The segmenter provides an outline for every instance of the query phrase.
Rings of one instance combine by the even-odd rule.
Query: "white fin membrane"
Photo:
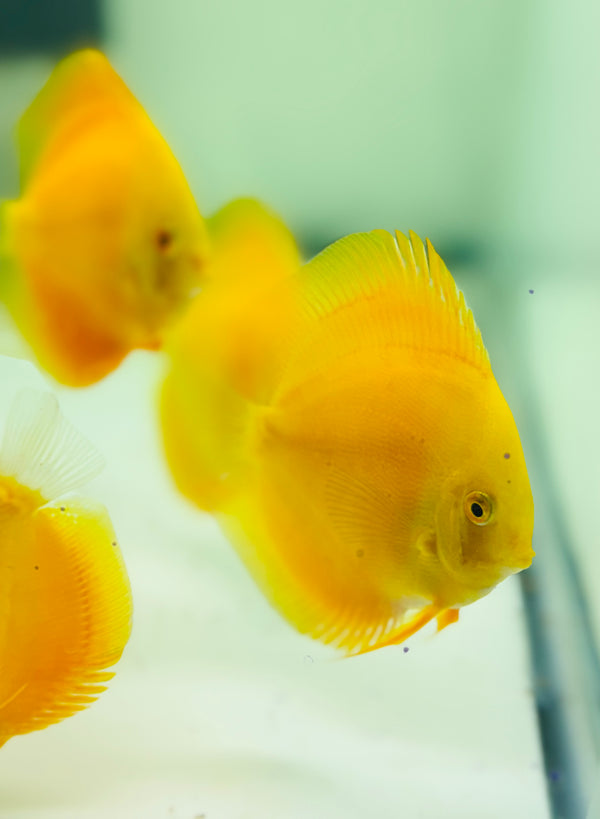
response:
[[[24,388],[15,398],[8,417],[0,450],[0,474],[15,479],[21,484],[39,492],[47,500],[51,500],[86,483],[97,475],[104,468],[104,459],[91,443],[74,428],[62,415],[56,397],[50,393]]]

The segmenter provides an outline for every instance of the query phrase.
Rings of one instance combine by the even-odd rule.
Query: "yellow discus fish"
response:
[[[439,628],[457,620],[459,608],[485,595],[506,576],[528,567],[532,559],[533,502],[525,462],[515,422],[495,380],[479,330],[448,270],[429,243],[425,247],[416,235],[377,231],[342,238],[270,292],[271,323],[259,309],[262,337],[261,360],[255,362],[252,391],[238,389],[234,367],[223,368],[222,331],[211,334],[197,321],[200,307],[186,318],[170,351],[172,362],[162,393],[162,420],[168,460],[179,487],[200,507],[214,512],[252,574],[278,610],[302,632],[356,654],[400,642],[437,616]],[[254,315],[255,302],[246,298],[247,314]],[[195,474],[203,477],[197,484],[180,478]],[[207,371],[213,375],[205,384],[199,381]],[[222,299],[236,299],[233,288]]]
[[[218,509],[223,492],[230,493],[230,482],[244,470],[233,470],[233,464],[244,451],[237,438],[246,428],[243,422],[248,396],[259,396],[265,382],[273,339],[283,334],[290,317],[291,307],[286,287],[278,297],[278,309],[274,310],[270,295],[275,283],[290,278],[300,267],[299,253],[292,234],[277,216],[259,202],[249,199],[232,201],[208,220],[212,252],[207,271],[207,286],[174,329],[164,347],[170,354],[168,387],[163,391],[164,441],[170,460],[174,463],[173,475],[180,490],[204,508],[212,511]],[[230,481],[221,480],[226,472]]]
[[[101,53],[87,49],[62,60],[22,118],[18,133],[21,161],[22,196],[18,201],[5,203],[0,213],[0,294],[40,364],[58,380],[73,387],[93,383],[112,371],[131,350],[139,348],[155,349],[161,345],[165,327],[172,323],[201,281],[207,250],[206,228],[179,164],[144,110]]]
[[[132,605],[128,578],[107,511],[98,503],[72,496],[55,499],[93,477],[102,467],[102,459],[61,415],[53,395],[24,392],[17,397],[6,426],[0,457],[0,746],[12,737],[45,728],[81,710],[96,699],[114,673],[105,671],[118,661],[131,633]]]

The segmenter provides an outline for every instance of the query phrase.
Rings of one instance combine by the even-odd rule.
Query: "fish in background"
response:
[[[202,294],[169,343],[170,366],[162,390],[162,425],[167,458],[177,485],[197,506],[214,514],[260,587],[281,614],[301,632],[355,654],[401,642],[436,617],[439,629],[457,620],[460,608],[487,594],[504,578],[529,566],[532,559],[533,502],[523,452],[513,417],[494,377],[482,338],[461,292],[429,241],[425,246],[415,234],[375,232],[346,236],[287,277],[274,277],[269,288],[244,293],[245,324],[240,338],[236,313],[228,327],[207,322]],[[236,301],[234,286],[222,289],[222,301]],[[259,346],[243,346],[255,328]]]
[[[251,199],[240,199],[229,203],[207,221],[212,252],[206,275],[207,284],[165,342],[170,375],[162,392],[163,436],[169,462],[173,464],[172,474],[181,492],[196,501],[203,509],[216,510],[224,490],[227,495],[231,490],[222,475],[232,472],[234,462],[243,451],[236,437],[244,432],[245,409],[249,396],[260,395],[273,340],[285,332],[291,306],[283,297],[287,290],[283,290],[277,305],[271,300],[272,285],[291,278],[299,268],[301,260],[293,235],[277,215],[259,202]]]
[[[53,395],[27,390],[18,395],[11,409],[0,450],[0,747],[14,736],[45,728],[83,710],[103,692],[114,673],[106,670],[118,661],[131,633],[132,603],[128,577],[108,514],[102,505],[81,497],[60,497],[98,474],[104,462],[91,445],[63,418]]]
[[[85,49],[61,61],[19,122],[18,135],[22,197],[0,206],[0,295],[40,365],[57,380],[70,386],[85,386],[106,376],[135,348],[156,349],[161,346],[165,329],[175,321],[202,280],[207,251],[206,229],[181,168],[166,143],[137,100],[101,53]]]

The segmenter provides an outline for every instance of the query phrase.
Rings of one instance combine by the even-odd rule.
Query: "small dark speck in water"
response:
[[[503,457],[506,459],[508,459],[510,458],[510,454],[509,452],[505,452]]]
[[[553,770],[549,772],[549,777],[552,782],[557,782],[560,778],[560,774],[557,770]]]
[[[403,653],[405,653],[405,654],[409,652],[409,648],[408,646],[404,646],[403,649]]]
[[[35,571],[39,570],[39,566],[37,565],[35,565],[34,568],[34,570],[37,570]]]
[[[533,289],[529,289],[529,294],[534,294],[534,290]]]
[[[65,507],[63,506],[61,506],[60,509],[61,512],[65,512]]]
[[[310,655],[305,655],[304,658],[304,663],[306,664],[310,664],[314,663],[314,660],[312,656]]]
[[[359,549],[356,551],[356,555],[358,558],[362,558],[364,555],[364,551],[363,549]]]

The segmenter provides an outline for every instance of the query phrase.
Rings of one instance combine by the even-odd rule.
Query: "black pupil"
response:
[[[474,501],[471,505],[471,511],[474,516],[479,518],[483,516],[484,512],[483,508],[482,507],[479,503],[475,502]]]

